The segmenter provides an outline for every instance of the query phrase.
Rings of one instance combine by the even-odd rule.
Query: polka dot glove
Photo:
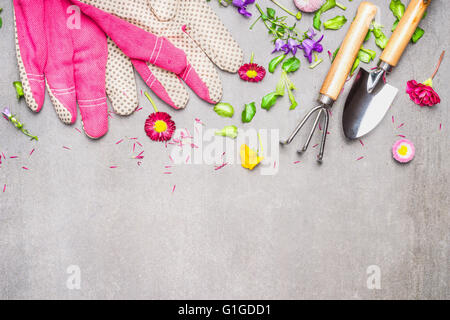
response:
[[[214,12],[204,0],[82,0],[82,2],[93,6],[131,23],[151,33],[168,40],[176,47],[185,52],[188,62],[187,68],[180,73],[175,72],[141,59],[129,59],[129,55],[112,35],[107,32],[111,38],[108,43],[109,49],[106,83],[107,92],[115,110],[118,114],[127,115],[131,113],[137,108],[138,102],[136,84],[134,77],[133,65],[148,86],[164,101],[173,107],[178,109],[186,107],[189,97],[188,92],[180,79],[184,81],[199,97],[211,103],[216,103],[220,101],[222,96],[222,86],[218,71],[214,65],[223,70],[233,73],[237,72],[243,61],[243,53],[239,46]],[[159,53],[156,46],[154,55]],[[71,0],[77,4],[77,0]]]

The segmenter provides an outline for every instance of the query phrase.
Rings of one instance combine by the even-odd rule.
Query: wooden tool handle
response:
[[[432,0],[411,0],[409,5],[387,45],[380,58],[383,61],[394,67],[397,65],[403,53],[411,39],[419,23],[424,15],[426,10],[430,4]]]
[[[359,7],[355,18],[351,25],[327,76],[320,91],[320,93],[327,96],[335,101],[339,96],[363,42],[369,30],[370,25],[376,14],[377,10],[376,6],[369,2],[362,2]]]

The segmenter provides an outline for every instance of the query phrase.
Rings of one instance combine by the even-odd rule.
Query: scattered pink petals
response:
[[[221,165],[216,167],[215,170],[216,171],[217,171],[223,168],[227,165],[229,164],[227,163],[225,163]]]
[[[202,125],[206,125],[198,118],[195,118],[195,121],[200,124]]]
[[[399,134],[399,135],[396,136],[403,138],[407,138],[405,137],[407,136]]]
[[[138,112],[142,110],[144,108],[140,107],[134,111],[137,112]]]
[[[142,152],[137,155],[138,156],[136,156],[132,158],[140,160],[144,159],[144,155],[143,157],[144,151],[142,151]]]
[[[22,169],[27,170],[31,170],[28,168],[23,166]]]
[[[186,163],[189,163],[190,158],[189,154],[186,159]]]
[[[364,147],[365,146],[363,141],[360,139],[359,141],[362,146]]]
[[[123,139],[120,140],[115,143],[117,145],[123,142],[125,140]]]
[[[394,116],[392,116],[392,123],[395,123]]]
[[[173,194],[176,188],[176,185],[174,185],[172,191]]]
[[[111,166],[108,168],[113,169],[115,169],[119,167],[117,166]]]
[[[440,123],[439,128],[440,132],[442,129],[442,123]]]
[[[312,147],[315,148],[320,144],[316,144]]]
[[[17,156],[11,156],[8,158],[13,159],[15,159],[19,157]]]
[[[293,164],[297,164],[301,163],[301,161],[294,161]]]
[[[36,150],[33,148],[29,154],[30,157],[34,152]]]
[[[364,159],[364,156],[362,156],[358,158],[357,157],[356,161],[360,161],[360,160]]]
[[[3,191],[4,194],[6,190],[6,184],[4,184]]]
[[[80,133],[82,133],[82,131],[80,129],[76,128],[74,129]]]
[[[172,172],[164,172],[164,174],[172,174]]]
[[[331,52],[328,50],[328,55],[331,62],[333,60],[333,56]]]
[[[172,163],[174,163],[174,162],[173,158],[169,155],[169,158]]]
[[[63,146],[63,149],[70,150],[72,149],[66,146]]]
[[[406,124],[404,123],[400,124],[397,128],[397,129],[401,128]]]

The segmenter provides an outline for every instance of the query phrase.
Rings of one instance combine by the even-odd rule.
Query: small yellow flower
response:
[[[259,157],[257,152],[251,149],[245,144],[244,143],[241,147],[240,152],[241,157],[242,167],[247,169],[252,170],[264,159],[263,157]]]

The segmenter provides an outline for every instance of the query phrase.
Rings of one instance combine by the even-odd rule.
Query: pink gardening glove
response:
[[[67,0],[13,0],[15,12],[17,56],[27,104],[34,112],[39,112],[43,106],[45,94],[45,83],[54,106],[59,117],[65,124],[74,124],[77,118],[77,100],[80,110],[84,129],[87,135],[92,138],[100,138],[108,132],[108,116],[105,89],[105,81],[106,65],[108,53],[106,35],[88,16],[74,14],[75,7]],[[70,21],[71,13],[74,20]]]
[[[187,60],[186,55],[184,51],[174,46],[165,37],[158,37],[115,16],[78,0],[71,0],[72,3],[80,7],[81,11],[98,24],[103,30],[115,43],[131,61],[146,83],[160,98],[176,108],[179,108],[173,102],[162,85],[154,75],[147,64],[154,65],[170,72],[174,73],[182,80],[201,98],[210,103],[218,103],[210,97],[210,90],[192,66]]]

